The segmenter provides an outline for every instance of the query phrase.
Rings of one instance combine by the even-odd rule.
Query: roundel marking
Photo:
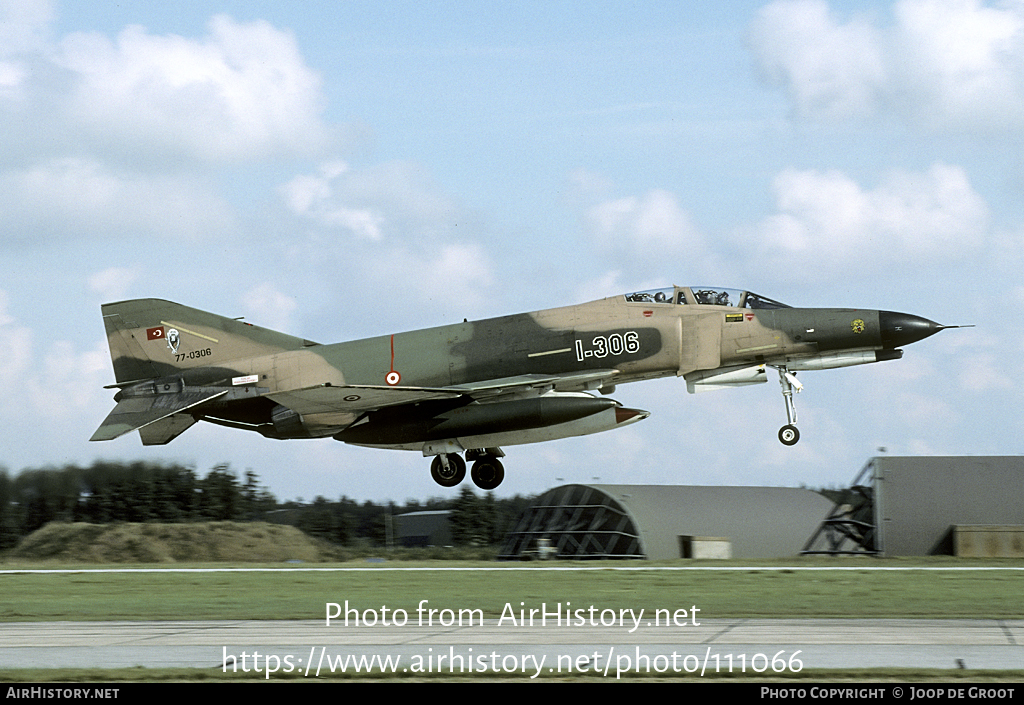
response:
[[[394,386],[399,384],[401,380],[401,374],[395,370],[394,365],[395,354],[394,347],[394,335],[391,335],[390,342],[391,354],[390,369],[385,378],[386,383],[390,386]]]

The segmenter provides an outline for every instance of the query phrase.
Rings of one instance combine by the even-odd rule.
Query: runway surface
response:
[[[879,668],[883,667],[1001,669],[1024,669],[1024,620],[974,619],[962,620],[878,619],[705,619],[697,626],[658,626],[650,624],[516,626],[493,619],[447,626],[416,626],[414,614],[405,626],[346,626],[340,621],[327,626],[324,621],[25,622],[0,624],[0,668],[109,667],[141,666],[152,667],[227,668],[252,673],[255,679],[271,672],[300,672],[310,677],[344,669],[350,671],[373,666],[396,672],[519,673],[525,678],[538,674],[595,672],[610,677],[634,673],[674,671],[690,673],[786,671],[813,668]]]

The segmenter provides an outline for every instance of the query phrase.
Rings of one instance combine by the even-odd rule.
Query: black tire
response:
[[[795,425],[785,425],[779,431],[779,440],[785,445],[790,446],[794,445],[799,441],[800,435],[799,431]]]
[[[440,455],[436,456],[431,464],[431,476],[436,483],[444,487],[453,487],[458,485],[464,480],[466,473],[466,466],[464,461],[461,456],[454,454],[447,454],[449,468],[446,472]]]
[[[498,487],[504,479],[504,471],[503,466],[500,461],[495,458],[485,457],[475,462],[472,468],[471,475],[472,481],[482,490],[489,491]]]

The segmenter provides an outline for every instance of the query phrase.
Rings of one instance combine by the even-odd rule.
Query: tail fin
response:
[[[137,299],[102,305],[102,312],[117,386],[122,387],[136,382],[169,376],[181,370],[197,367],[219,366],[230,361],[308,347],[316,344],[306,340],[160,299]]]
[[[102,305],[102,310],[116,381],[121,390],[115,397],[117,404],[90,439],[94,441],[109,440],[139,429],[144,446],[168,443],[196,422],[195,409],[228,394],[224,388],[203,386],[201,373],[197,386],[188,386],[182,372],[191,368],[207,368],[215,376],[231,369],[234,361],[316,345],[308,341],[167,301],[155,299],[140,299]],[[163,378],[161,384],[144,384]]]

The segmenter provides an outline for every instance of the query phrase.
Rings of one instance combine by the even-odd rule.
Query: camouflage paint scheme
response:
[[[90,440],[110,440],[137,429],[145,445],[166,444],[199,420],[253,431],[278,439],[328,437],[359,445],[420,451],[435,458],[431,468],[436,481],[450,487],[465,477],[465,459],[475,461],[473,480],[490,490],[502,480],[501,447],[597,432],[640,421],[650,413],[625,407],[605,397],[619,384],[669,376],[684,376],[689,392],[766,382],[768,366],[778,370],[789,422],[780,432],[780,441],[790,445],[799,439],[791,394],[801,388],[793,375],[797,370],[824,369],[900,358],[899,347],[929,336],[945,327],[909,314],[870,310],[793,308],[750,292],[712,287],[667,287],[576,305],[327,345],[323,345],[163,300],[145,299],[106,304],[102,311],[116,379],[116,406]]]

